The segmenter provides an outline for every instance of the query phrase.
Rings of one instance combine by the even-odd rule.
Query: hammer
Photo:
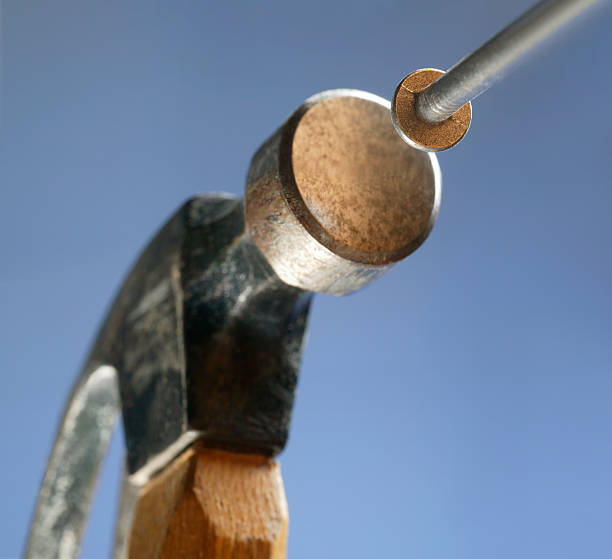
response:
[[[288,516],[279,465],[273,459],[286,445],[310,304],[314,292],[343,295],[367,286],[424,242],[437,218],[441,194],[441,176],[436,156],[407,145],[394,130],[389,102],[370,93],[343,89],[324,92],[306,100],[255,153],[248,173],[244,200],[222,194],[196,196],[183,205],[156,234],[131,270],[110,309],[66,405],[41,488],[24,556],[29,559],[76,558],[98,471],[119,411],[122,415],[126,446],[126,465],[116,531],[114,557],[123,559],[194,558],[281,558],[285,556]]]
[[[306,100],[254,155],[248,174],[244,201],[224,194],[197,196],[182,206],[151,241],[127,277],[106,318],[66,406],[40,492],[24,557],[70,559],[77,556],[97,474],[118,413],[122,413],[127,458],[115,539],[115,558],[150,559],[183,557],[280,559],[285,556],[288,514],[279,467],[273,459],[286,445],[312,293],[344,295],[366,286],[421,245],[433,227],[440,206],[441,178],[435,152],[454,146],[466,134],[471,118],[470,101],[499,79],[530,49],[597,0],[548,0],[537,5],[447,72],[420,69],[403,79],[396,91],[392,105],[373,94],[352,90],[332,90]]]

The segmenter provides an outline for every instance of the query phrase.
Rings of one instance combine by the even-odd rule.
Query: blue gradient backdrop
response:
[[[445,182],[440,219],[425,245],[376,284],[347,298],[316,296],[289,446],[281,457],[291,514],[289,558],[336,557],[408,557],[427,559],[603,558],[612,556],[612,257],[611,14],[605,11],[476,102],[471,133],[459,147],[439,157]],[[139,249],[173,210],[193,193],[222,190],[241,194],[249,160],[255,149],[304,98],[323,89],[352,86],[389,97],[399,79],[417,67],[447,67],[528,6],[530,0],[500,0],[271,3],[8,1],[2,4],[2,157],[0,181],[0,558],[19,555],[61,406],[110,299]],[[118,434],[106,464],[85,542],[84,557],[108,557],[117,496],[122,442]]]

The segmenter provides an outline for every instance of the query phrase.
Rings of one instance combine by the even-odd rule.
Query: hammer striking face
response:
[[[395,134],[387,102],[371,94],[350,90],[333,90],[308,99],[255,154],[248,174],[245,201],[226,195],[199,196],[186,203],[155,236],[131,270],[111,308],[71,396],[53,448],[34,517],[25,556],[31,558],[76,557],[98,469],[119,409],[122,413],[127,451],[127,467],[116,539],[115,557],[133,557],[134,516],[141,490],[193,443],[238,454],[277,455],[286,444],[308,313],[313,291],[342,295],[365,286],[422,244],[435,222],[440,202],[441,182],[436,156],[410,148]]]

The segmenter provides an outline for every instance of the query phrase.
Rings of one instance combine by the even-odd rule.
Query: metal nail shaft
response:
[[[537,4],[514,21],[471,54],[461,60],[430,86],[419,94],[416,103],[417,114],[422,119],[430,123],[438,123],[447,119],[466,103],[474,99],[504,77],[529,52],[583,12],[600,2],[602,0],[546,0]]]

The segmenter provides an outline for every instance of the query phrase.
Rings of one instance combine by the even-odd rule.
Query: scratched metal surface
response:
[[[290,557],[297,559],[322,555],[362,558],[403,555],[428,558],[609,557],[609,504],[612,486],[611,412],[612,314],[610,125],[604,117],[585,119],[574,106],[607,115],[612,81],[608,73],[612,20],[604,14],[535,63],[476,101],[470,135],[454,150],[439,156],[446,190],[435,230],[422,247],[373,286],[348,298],[319,297],[313,306],[290,441],[281,458],[291,514]],[[529,0],[478,2],[311,2],[308,9],[287,2],[235,5],[128,3],[19,2],[3,1],[2,160],[0,167],[0,354],[3,384],[0,393],[0,435],[4,445],[0,471],[0,557],[18,556],[61,408],[95,330],[135,254],[176,208],[195,193],[222,190],[242,195],[249,160],[262,141],[308,95],[334,87],[357,87],[389,98],[397,81],[415,67],[447,67],[530,4]],[[117,443],[102,479],[84,551],[85,558],[109,557],[120,466]],[[527,111],[521,103],[528,83],[530,105],[547,109]]]
[[[97,366],[91,363],[77,380],[60,425],[60,430],[57,436],[40,492],[40,498],[32,520],[31,534],[24,555],[28,559],[65,559],[76,556],[79,549],[84,526],[101,461],[106,451],[119,411],[119,391],[115,368],[105,365]]]

